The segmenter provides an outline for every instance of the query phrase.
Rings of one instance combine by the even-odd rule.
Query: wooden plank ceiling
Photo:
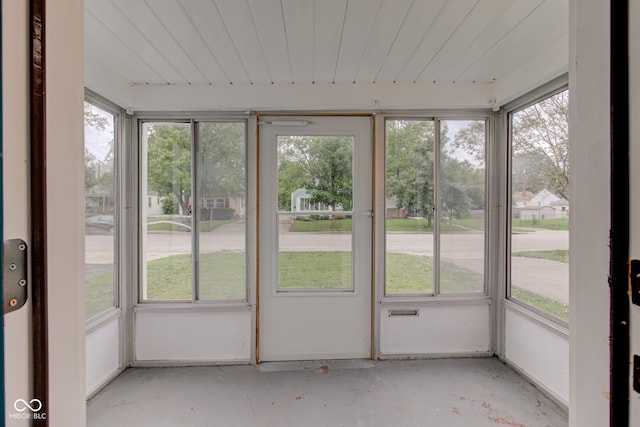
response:
[[[404,84],[438,82],[484,83],[498,81],[568,34],[568,2],[563,0],[85,0],[85,55],[120,75],[132,85],[269,85],[273,84],[386,83]]]

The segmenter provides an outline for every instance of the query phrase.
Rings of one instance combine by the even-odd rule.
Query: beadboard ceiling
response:
[[[343,84],[422,84],[435,82],[480,84],[498,82],[559,41],[568,38],[568,2],[563,0],[85,0],[85,56],[119,76],[131,85],[210,86],[222,85]]]

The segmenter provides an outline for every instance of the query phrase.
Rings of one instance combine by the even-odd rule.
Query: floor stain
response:
[[[523,424],[520,424],[513,421],[502,418],[496,418],[498,419],[494,419],[495,423],[498,424],[507,425],[513,427],[527,427]]]

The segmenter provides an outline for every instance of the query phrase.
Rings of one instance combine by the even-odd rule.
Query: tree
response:
[[[352,174],[352,161],[353,139],[349,137],[316,137],[311,139],[308,151],[309,162],[308,167],[309,175],[313,182],[307,182],[307,189],[313,197],[312,202],[321,203],[331,206],[334,212],[339,205],[346,210],[351,210],[352,206],[353,181]]]
[[[334,212],[339,206],[346,210],[352,210],[352,194],[353,190],[352,163],[353,139],[349,137],[316,137],[292,136],[278,138],[278,192],[279,206],[291,210],[290,201],[291,193],[303,186],[312,197],[311,202],[324,204],[331,207]]]
[[[566,90],[542,100],[528,107],[516,112],[512,116],[512,165],[514,190],[528,190],[539,191],[545,187],[568,200],[568,184],[569,174],[568,151],[568,110],[569,94]],[[473,154],[477,159],[484,160],[484,136],[481,127],[481,122],[472,122],[469,126],[458,133],[455,138],[455,144]]]
[[[200,219],[214,218],[213,213],[203,202],[211,198],[232,198],[243,197],[245,193],[245,128],[243,123],[237,122],[210,122],[198,124],[199,150],[199,193],[201,212]]]
[[[568,104],[569,100],[568,91],[563,91],[518,112],[513,115],[513,154],[514,162],[518,159],[523,159],[529,166],[531,173],[527,174],[527,178],[534,179],[540,176],[548,188],[559,196],[569,199],[568,188],[569,173],[568,152]]]
[[[154,123],[147,128],[147,148],[148,162],[147,175],[148,189],[156,192],[161,196],[173,196],[179,205],[182,214],[186,214],[190,211],[191,185],[191,140],[189,123]]]
[[[386,127],[386,142],[387,146],[386,163],[386,198],[395,197],[398,208],[403,208],[411,215],[428,217],[428,226],[431,226],[432,214],[434,203],[433,197],[434,191],[435,131],[433,122],[426,121],[389,120]]]

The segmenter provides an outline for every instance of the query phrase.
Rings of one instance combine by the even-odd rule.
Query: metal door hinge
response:
[[[27,273],[27,260],[28,256],[27,245],[23,240],[19,239],[8,240],[3,243],[2,262],[3,274],[2,278],[3,296],[3,315],[12,312],[24,306],[28,298]]]

